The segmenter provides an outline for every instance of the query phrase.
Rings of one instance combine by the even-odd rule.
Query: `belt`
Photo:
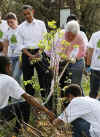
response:
[[[35,49],[26,49],[32,54],[36,54],[39,50],[39,48]]]
[[[38,51],[40,49],[38,48],[34,49],[26,49],[29,51]]]

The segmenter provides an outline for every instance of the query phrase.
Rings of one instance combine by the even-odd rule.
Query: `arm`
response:
[[[96,46],[96,38],[95,34],[92,34],[91,39],[90,37],[88,48],[86,53],[86,57],[87,61],[86,59],[86,65],[90,65],[91,63],[92,57],[94,50],[94,49]]]
[[[35,55],[33,55],[29,52],[28,51],[25,47],[23,50],[24,54],[26,54],[29,58],[30,60],[38,58],[40,58],[40,55],[38,51]]]
[[[93,53],[94,49],[92,48],[88,48],[86,54],[86,64],[88,67],[91,63]]]
[[[65,123],[60,119],[58,118],[53,121],[53,125],[56,127],[60,125],[63,125]]]
[[[22,96],[28,103],[42,111],[43,111],[49,116],[50,120],[54,120],[55,118],[55,117],[54,113],[50,112],[47,108],[39,104],[34,97],[26,93],[25,92]]]
[[[8,47],[9,43],[8,40],[6,40],[3,42],[4,48],[3,46],[3,51],[4,55],[7,55],[8,51]]]
[[[23,53],[30,57],[33,57],[33,55],[29,52],[28,51],[26,48],[23,48]]]

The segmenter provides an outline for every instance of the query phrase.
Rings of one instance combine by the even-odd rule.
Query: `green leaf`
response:
[[[3,33],[0,29],[0,38],[3,38]]]
[[[13,44],[17,43],[17,40],[15,35],[13,34],[10,40],[11,42],[11,44]]]
[[[80,45],[76,44],[72,46],[75,48],[79,48],[79,46]]]
[[[98,56],[98,59],[100,59],[100,56]]]
[[[97,47],[100,48],[100,39],[97,43]]]

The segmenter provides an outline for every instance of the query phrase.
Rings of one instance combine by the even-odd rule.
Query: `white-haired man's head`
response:
[[[66,25],[65,28],[66,32],[70,32],[76,35],[80,32],[80,26],[78,22],[74,20],[71,20],[73,21],[69,21]]]

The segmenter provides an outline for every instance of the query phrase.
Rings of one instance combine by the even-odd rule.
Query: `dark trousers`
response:
[[[77,60],[75,64],[70,63],[66,69],[60,81],[60,86],[63,90],[64,86],[66,86],[70,84],[76,84],[80,85],[81,88],[81,85],[82,77],[84,66],[84,59],[79,59],[81,60]],[[61,62],[60,65],[60,73],[62,71],[67,62],[65,61],[63,62]],[[82,91],[82,95],[84,95],[83,90]],[[69,79],[71,80],[68,80]]]
[[[22,56],[22,65],[23,77],[24,81],[32,80],[32,76],[34,76],[34,69],[35,67],[38,75],[39,80],[40,88],[43,88],[42,84],[43,86],[43,79],[42,81],[43,74],[41,66],[41,62],[38,62],[31,64],[31,61],[30,61],[28,56],[27,55],[23,53]],[[30,95],[34,95],[35,91],[31,83],[27,83],[29,84],[25,85],[25,88],[26,92],[30,94]],[[29,121],[30,111],[30,107],[25,108],[24,106],[25,110],[24,108],[24,113],[23,117],[27,117],[26,118],[25,121],[26,122],[27,121],[28,122]],[[32,50],[27,50],[33,55],[35,55],[39,50],[40,49],[36,49]],[[27,112],[29,112],[27,116],[28,117],[25,116]]]
[[[43,72],[43,90],[41,90],[41,95],[43,99],[44,102],[46,100],[48,95],[49,95],[50,91],[51,83],[53,75],[49,68],[50,64],[50,59],[45,53],[44,51],[42,54],[42,66],[44,67]],[[53,104],[52,100],[53,102],[52,98],[52,96],[48,102],[47,102],[45,106],[50,110],[52,110],[53,105],[51,104]]]
[[[41,96],[45,98],[48,93],[50,90],[49,91],[50,85],[49,75],[48,64],[49,66],[45,53],[42,53],[41,58],[41,60],[35,63],[31,64],[29,58],[26,54],[23,53],[22,56],[22,63],[23,77],[24,81],[27,81],[32,79],[32,76],[34,76],[34,68],[36,69],[37,73],[40,86],[41,92]],[[25,88],[26,92],[30,94],[30,95],[34,95],[35,91],[32,85],[33,84],[29,84],[25,85]],[[27,50],[33,55],[35,55],[38,51],[39,53],[39,49],[35,49],[33,50]],[[28,107],[29,108],[25,109],[26,112],[24,113],[27,113],[27,111],[30,112],[30,108]],[[29,119],[29,114],[27,117],[27,122]]]
[[[27,115],[29,115],[29,111],[25,111],[25,109],[26,109],[31,106],[25,101],[17,101],[19,102],[15,102],[11,104],[10,104],[5,107],[1,109],[0,110],[0,120],[6,121],[10,121],[11,120],[15,117],[17,118],[16,127],[16,128],[20,128],[20,124],[22,120],[27,122]],[[25,112],[27,113],[24,113]]]
[[[90,82],[90,91],[89,96],[93,98],[96,98],[97,97],[100,86],[100,71],[92,70],[91,68]]]
[[[90,126],[90,124],[86,121],[80,118],[78,118],[78,119],[74,121],[71,123],[72,127],[73,137],[91,137],[89,132]]]

